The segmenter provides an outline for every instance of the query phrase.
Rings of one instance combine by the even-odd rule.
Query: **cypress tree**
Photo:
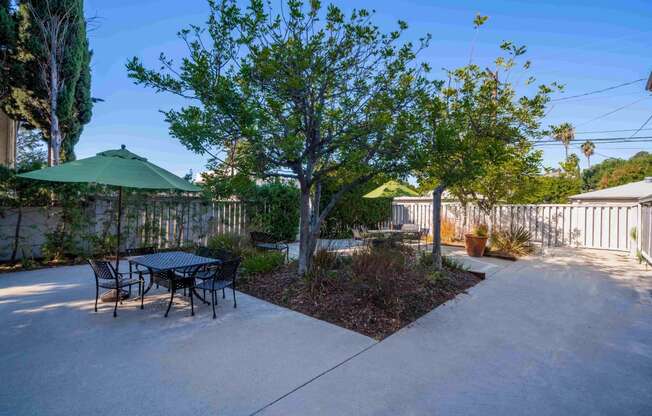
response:
[[[86,23],[83,13],[83,0],[24,0],[19,3],[18,18],[17,65],[13,71],[16,82],[11,88],[12,112],[32,127],[40,129],[44,137],[48,141],[50,151],[49,164],[57,164],[62,160],[74,159],[74,146],[78,141],[84,125],[90,121],[92,106],[90,94],[90,61],[91,55],[86,34]]]
[[[14,53],[16,45],[17,36],[16,27],[16,19],[14,11],[11,7],[11,2],[8,0],[0,0],[0,108],[4,107],[5,101],[9,98],[10,92],[10,84],[11,73],[10,69],[12,65]]]

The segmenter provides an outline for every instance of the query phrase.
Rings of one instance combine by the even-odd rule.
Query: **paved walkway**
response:
[[[202,305],[193,319],[180,301],[169,319],[163,319],[165,293],[149,298],[144,312],[128,302],[115,320],[106,305],[99,314],[92,313],[92,278],[87,267],[68,267],[0,276],[0,415],[134,414],[311,415],[652,415],[652,275],[621,255],[597,251],[567,250],[514,263],[490,259],[479,260],[489,278],[462,295],[381,342],[243,295],[235,311],[228,300],[221,303],[218,321],[209,319],[210,308]],[[460,251],[449,253],[469,262]]]
[[[430,313],[415,323],[263,410],[264,415],[613,415],[652,415],[652,274],[633,264],[632,260],[612,253],[596,251],[564,250],[542,258],[534,258],[513,263],[505,268],[497,267],[487,280],[471,289],[468,296],[461,296]]]

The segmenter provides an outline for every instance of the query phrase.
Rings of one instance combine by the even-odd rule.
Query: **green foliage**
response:
[[[531,243],[531,234],[524,226],[517,226],[516,227],[512,227],[508,230],[500,230],[496,231],[492,234],[490,242],[492,251],[497,251],[507,253],[516,256],[524,256],[532,253],[534,249]]]
[[[384,34],[371,21],[372,11],[355,9],[347,16],[338,7],[331,5],[323,9],[320,2],[287,1],[283,15],[271,12],[264,2],[251,1],[247,8],[240,8],[233,0],[209,1],[210,13],[206,29],[194,26],[181,31],[179,35],[188,46],[188,55],[178,69],[163,53],[160,57],[162,71],[146,69],[137,57],[127,63],[128,74],[136,83],[194,100],[196,104],[165,112],[171,135],[191,150],[208,155],[227,172],[233,165],[240,174],[260,177],[279,176],[297,179],[301,193],[301,239],[308,244],[301,244],[299,273],[307,272],[321,224],[344,193],[379,174],[405,173],[417,123],[416,94],[422,84],[421,71],[414,63],[418,50],[427,44],[429,37],[423,38],[418,47],[398,41],[408,25],[399,21],[397,30]],[[324,206],[321,202],[321,191],[328,175],[344,176],[348,179]],[[224,161],[216,155],[228,155]]]
[[[440,273],[435,271],[435,267],[433,257],[429,253],[423,252],[419,252],[417,259],[417,265],[424,270],[436,273],[436,277],[442,276]],[[442,256],[442,266],[449,270],[464,271],[468,271],[468,267],[463,264],[462,262],[451,256]]]
[[[517,204],[564,203],[568,203],[568,197],[582,192],[582,182],[579,171],[579,159],[576,155],[571,154],[566,162],[560,163],[560,170],[555,170],[547,169],[545,174],[532,177],[525,177],[524,179],[507,202]]]
[[[212,237],[208,240],[208,248],[215,251],[227,251],[232,253],[238,257],[242,257],[252,249],[248,238],[242,235],[233,233],[228,233],[226,234],[219,234]]]
[[[88,237],[87,232],[90,225],[90,215],[85,211],[88,205],[89,185],[61,183],[62,184],[52,184],[50,188],[55,196],[56,205],[60,210],[60,218],[55,229],[45,234],[45,242],[42,247],[42,251],[46,260],[54,260],[58,261],[67,258],[76,258],[80,253],[89,254],[86,250]]]
[[[15,16],[16,26],[16,44],[7,58],[8,95],[0,104],[13,119],[25,121],[30,127],[42,130],[44,139],[50,139],[54,131],[52,121],[55,115],[59,122],[62,142],[61,155],[64,161],[74,159],[74,146],[80,137],[83,125],[89,122],[93,103],[90,94],[90,64],[91,54],[86,33],[86,22],[83,11],[83,0],[31,0],[20,2]],[[54,82],[51,76],[50,68],[54,68],[59,82]],[[56,91],[56,108],[49,97],[52,91]],[[52,61],[49,50],[56,50],[56,62]],[[58,27],[58,32],[52,29]]]
[[[506,41],[501,45],[504,55],[496,58],[494,70],[471,64],[448,72],[448,81],[434,82],[432,91],[422,96],[419,119],[423,121],[420,138],[420,146],[415,148],[414,163],[415,175],[421,186],[436,187],[436,195],[448,188],[462,203],[476,202],[489,212],[496,202],[511,196],[512,190],[510,186],[529,176],[534,176],[540,162],[541,154],[532,152],[530,142],[544,135],[541,124],[550,92],[559,87],[556,83],[549,85],[540,85],[532,94],[518,96],[514,85],[509,81],[510,71],[515,68],[527,48]],[[433,247],[436,264],[440,262],[440,233],[436,226]],[[530,62],[526,61],[518,68],[527,71],[530,67]],[[487,198],[483,200],[481,193],[487,193]]]
[[[285,254],[277,251],[255,251],[243,258],[241,265],[242,267],[243,273],[252,275],[271,272],[281,267],[285,262]]]
[[[395,277],[407,273],[410,265],[406,254],[401,250],[383,247],[372,247],[365,250],[357,251],[353,253],[350,267],[353,281],[358,284],[358,291],[357,296],[367,299],[380,308],[389,309],[393,307],[398,300],[397,292],[401,281]]]
[[[42,183],[17,177],[16,174],[40,168],[43,162],[38,155],[28,154],[19,161],[17,169],[11,169],[4,166],[0,166],[0,216],[4,215],[2,211],[3,208],[15,208],[17,217],[15,228],[11,239],[5,240],[11,244],[11,261],[15,261],[19,252],[24,239],[21,232],[23,208],[31,206],[41,206],[49,203],[49,195],[46,188],[44,188]]]
[[[590,159],[593,154],[594,154],[595,150],[595,142],[594,144],[591,140],[587,140],[581,145],[581,149],[583,153],[587,159],[588,166],[590,169]]]
[[[358,186],[343,195],[323,223],[321,235],[326,238],[352,238],[352,229],[361,227],[376,228],[378,223],[388,220],[391,214],[391,200],[384,198],[370,199],[362,198],[363,195],[381,185],[386,181],[386,177],[378,177],[364,184]],[[338,191],[344,182],[334,177],[329,177],[323,189],[324,200],[330,200],[329,196]]]
[[[299,190],[294,186],[278,182],[260,185],[255,187],[252,194],[248,199],[249,215],[250,220],[253,230],[265,232],[271,235],[276,239],[280,241],[294,241],[298,232],[299,218]]]
[[[4,108],[4,102],[10,93],[11,79],[11,60],[13,56],[17,40],[16,21],[16,17],[13,9],[12,9],[10,0],[0,0],[0,108]]]
[[[627,160],[614,158],[610,158],[603,161],[582,172],[583,190],[587,191],[605,188],[642,180],[647,176],[652,176],[652,154],[648,152],[642,151],[636,154]]]
[[[259,185],[245,175],[224,176],[218,173],[204,175],[204,196],[210,200],[235,197],[245,202],[251,230],[260,231],[270,234],[280,241],[294,241],[298,232],[299,210],[299,190],[291,184],[277,180]]]
[[[488,235],[488,227],[486,224],[480,223],[481,224],[476,224],[471,231],[471,234],[477,237],[487,237]]]
[[[550,128],[553,138],[558,141],[561,142],[565,149],[565,157],[568,158],[569,157],[568,150],[570,143],[574,139],[575,135],[575,129],[570,123],[566,122],[556,126],[550,126]]]

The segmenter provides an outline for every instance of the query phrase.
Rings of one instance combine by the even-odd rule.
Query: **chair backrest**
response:
[[[204,246],[200,246],[195,250],[195,254],[198,256],[205,257],[211,257],[213,254],[213,250],[212,250],[208,247]]]
[[[276,238],[270,234],[264,232],[256,231],[251,231],[250,234],[251,241],[255,244],[256,243],[274,243],[278,242]]]
[[[95,274],[96,280],[114,280],[118,278],[114,271],[113,267],[109,261],[101,260],[88,259],[88,262]]]
[[[235,282],[237,275],[237,271],[241,261],[241,258],[238,257],[222,262],[220,266],[220,280],[231,280]]]
[[[220,280],[230,280],[235,282],[237,275],[237,271],[242,258],[236,257],[230,260],[224,261],[221,263],[207,266],[204,270],[212,273],[209,279],[203,279],[206,280],[211,280],[215,281]]]
[[[125,250],[125,253],[127,257],[131,257],[141,255],[153,254],[158,252],[158,248],[154,246],[150,246],[146,247],[134,248],[129,248]]]

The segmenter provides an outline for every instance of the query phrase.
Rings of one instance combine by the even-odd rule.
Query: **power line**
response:
[[[635,80],[631,81],[617,85],[598,90],[588,92],[571,96],[554,99],[550,100],[552,102],[563,101],[567,100],[586,96],[600,93],[612,90],[647,80],[644,78]]]
[[[640,136],[635,138],[629,137],[622,137],[600,138],[595,138],[591,139],[592,142],[597,143],[639,143],[652,142],[652,136]],[[547,140],[539,142],[532,144],[535,146],[544,146],[561,145],[562,143],[556,140]],[[570,144],[583,142],[587,139],[574,139],[570,141]]]
[[[629,132],[637,130],[638,129],[620,129],[616,130],[603,130],[591,131],[575,132],[575,134],[595,134],[610,133]],[[644,129],[639,129],[639,131],[647,131],[652,130],[652,128],[642,128]]]
[[[651,114],[646,121],[642,124],[640,128],[636,130],[636,132],[631,135],[630,138],[632,138],[642,130],[652,119],[652,114]]]
[[[620,111],[646,99],[650,97],[645,96],[647,97],[644,97],[624,105],[613,110],[596,117],[585,122],[578,124],[578,126],[586,125],[587,124],[598,120],[606,117]]]

